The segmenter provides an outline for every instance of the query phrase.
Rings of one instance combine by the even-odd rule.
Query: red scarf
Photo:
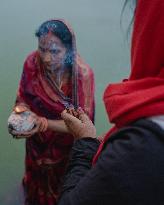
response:
[[[113,132],[122,127],[138,119],[156,115],[164,114],[164,12],[164,0],[138,0],[135,12],[134,25],[132,38],[131,57],[131,72],[129,78],[120,83],[108,85],[104,93],[104,97],[103,97],[106,109],[110,122],[114,123],[115,127],[110,130],[106,135],[103,142],[100,146],[98,151],[94,159],[93,163],[96,162],[105,142],[106,142]]]

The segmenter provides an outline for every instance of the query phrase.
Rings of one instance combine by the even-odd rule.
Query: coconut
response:
[[[21,132],[20,133],[29,131],[33,129],[35,125],[35,118],[32,116],[30,111],[24,111],[26,112],[18,113],[12,112],[9,118],[8,119],[8,128],[12,130],[19,132],[17,133]]]

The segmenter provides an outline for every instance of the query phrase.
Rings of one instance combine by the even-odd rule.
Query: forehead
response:
[[[56,45],[57,46],[64,47],[64,45],[60,39],[53,34],[52,33],[48,33],[48,34],[42,36],[38,39],[39,41],[39,45],[41,45],[47,47]]]

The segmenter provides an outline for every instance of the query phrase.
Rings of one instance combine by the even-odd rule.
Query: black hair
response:
[[[133,10],[135,8],[138,0],[125,0],[122,11],[123,12],[129,2],[131,5],[130,6]]]
[[[35,36],[39,38],[42,36],[46,35],[50,30],[54,35],[58,37],[66,47],[70,47],[72,44],[72,35],[68,28],[67,27],[62,21],[54,20],[51,20],[47,21],[41,24],[35,33]]]
[[[133,14],[130,20],[129,19],[129,24],[127,30],[127,40],[130,33],[131,33],[131,29],[134,21],[134,16],[135,10],[137,3],[138,0],[125,0],[122,8],[120,22],[121,28],[122,26],[123,20],[123,16],[125,11],[127,7],[127,6],[132,10]]]
[[[61,21],[57,20],[50,20],[41,24],[35,33],[35,36],[39,38],[51,32],[62,41],[62,42],[66,48],[67,49],[67,53],[65,59],[65,64],[67,67],[71,67],[73,63],[74,54],[72,46],[72,35],[70,31],[66,25]]]

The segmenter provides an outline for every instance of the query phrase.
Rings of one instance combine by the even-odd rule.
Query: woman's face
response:
[[[64,45],[60,39],[53,34],[51,33],[49,33],[45,35],[40,37],[39,39],[38,46],[38,50],[45,69],[49,70],[50,71],[56,71],[63,67],[64,66],[64,62],[66,51],[66,49]]]

